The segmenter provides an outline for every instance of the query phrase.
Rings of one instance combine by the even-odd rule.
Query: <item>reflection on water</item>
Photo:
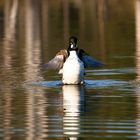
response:
[[[63,97],[63,101],[64,115],[63,119],[64,123],[64,134],[66,135],[70,135],[70,139],[72,140],[76,140],[77,137],[80,131],[79,128],[80,130],[80,117],[83,110],[84,104],[84,86],[72,85],[65,85],[62,87]]]
[[[135,7],[136,13],[135,11],[136,15],[136,65],[137,75],[137,79],[140,79],[139,76],[140,78],[140,15],[139,17],[140,11],[140,2],[137,0],[136,1],[136,9]]]
[[[46,124],[46,120],[47,120],[45,115],[46,113],[46,109],[45,102],[46,102],[44,94],[44,90],[40,89],[32,88],[26,88],[25,93],[26,91],[27,97],[26,105],[27,111],[27,123],[26,121],[27,128],[26,126],[27,132],[27,140],[35,140],[33,139],[40,140],[47,136],[46,135],[47,130],[45,128]],[[41,63],[40,54],[41,56],[41,49],[39,44],[35,45],[34,40],[32,37],[34,37],[33,32],[33,24],[32,13],[31,9],[25,14],[27,14],[26,18],[26,32],[25,57],[25,66],[26,64],[24,75],[25,79],[26,80],[24,81],[29,83],[33,81],[43,80],[43,77],[41,76],[41,72],[39,68]],[[27,2],[26,5],[27,9],[31,7],[31,3],[26,1]],[[37,41],[38,40],[40,39],[36,37]],[[40,93],[42,94],[37,94]]]
[[[14,140],[23,139],[27,140],[60,139],[69,139],[73,140],[84,139],[100,139],[104,140],[109,139],[140,139],[140,116],[139,93],[140,91],[139,84],[135,85],[135,75],[138,82],[139,81],[140,69],[139,63],[140,53],[140,32],[140,18],[140,4],[139,0],[113,0],[88,0],[84,1],[80,0],[60,0],[56,1],[44,0],[30,0],[20,1],[16,0],[10,1],[6,0],[4,5],[0,1],[0,8],[3,6],[4,12],[0,9],[0,35],[5,37],[0,39],[0,139],[9,140]],[[58,50],[67,47],[69,35],[76,35],[79,39],[79,46],[84,49],[96,58],[107,64],[106,67],[100,70],[88,70],[85,77],[86,81],[86,86],[62,85],[61,81],[61,76],[54,72],[50,71],[46,71],[41,68],[42,63],[46,62],[54,56]]]
[[[137,75],[136,79],[138,82],[139,84],[140,80],[140,1],[136,0],[135,6],[136,22],[135,21],[136,27],[136,69]],[[140,122],[139,124],[140,116],[140,94],[139,96],[140,91],[140,87],[138,86],[136,87],[137,103],[137,109],[138,113],[137,114],[137,132],[138,132],[137,134],[139,138],[138,140],[140,139]]]

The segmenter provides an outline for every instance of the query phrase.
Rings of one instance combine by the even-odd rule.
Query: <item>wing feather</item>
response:
[[[93,58],[86,53],[85,52],[84,50],[80,49],[78,54],[79,54],[80,59],[83,61],[85,68],[96,68],[104,66],[105,65],[101,62]]]
[[[48,63],[44,64],[44,68],[48,69],[59,70],[62,68],[64,63],[68,56],[67,50],[60,50],[53,59],[51,59]]]

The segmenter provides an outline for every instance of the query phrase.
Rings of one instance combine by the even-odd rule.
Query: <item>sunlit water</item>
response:
[[[119,0],[113,1],[109,0],[104,3],[92,0],[87,0],[85,4],[81,1],[72,1],[74,2],[63,1],[55,3],[52,1],[42,1],[42,22],[41,29],[45,31],[41,34],[40,41],[37,33],[40,31],[35,27],[39,19],[31,24],[35,23],[32,30],[33,36],[24,33],[24,30],[30,30],[31,27],[26,29],[22,22],[17,24],[18,30],[17,37],[15,42],[7,43],[6,39],[1,38],[0,53],[0,140],[74,140],[108,140],[121,139],[119,140],[133,139],[140,140],[140,64],[140,45],[139,41],[140,29],[139,24],[140,20],[138,15],[140,14],[139,8],[140,2],[136,0],[136,2],[129,0],[123,0],[121,6]],[[67,39],[70,34],[78,36],[80,46],[96,58],[104,62],[105,66],[100,69],[86,69],[85,85],[63,85],[61,81],[61,76],[57,72],[47,71],[42,68],[43,64],[53,57],[58,50],[68,43]],[[22,16],[25,7],[21,9],[20,13]],[[36,7],[36,11],[41,10]],[[100,13],[103,9],[104,14]],[[25,41],[22,37],[25,36]]]
[[[116,77],[121,75],[125,77],[126,76],[131,76],[135,75],[135,69],[128,68],[126,69],[115,69],[91,70],[87,71],[87,79],[89,76],[90,80],[85,80],[85,85],[77,86],[79,85],[62,85],[61,80],[56,80],[55,76],[51,76],[52,81],[35,81],[29,82],[24,80],[22,84],[15,84],[13,80],[13,85],[6,85],[2,83],[0,98],[1,102],[0,107],[0,119],[1,123],[0,128],[0,138],[2,139],[6,138],[15,139],[57,139],[62,138],[77,139],[81,138],[100,139],[112,139],[116,138],[123,139],[131,138],[135,139],[139,138],[139,132],[140,134],[139,125],[140,124],[139,117],[139,111],[138,113],[139,105],[138,100],[139,96],[137,87],[131,79],[129,80],[124,78],[122,79]],[[109,77],[104,79],[104,75],[105,76]],[[97,80],[99,76],[101,78]],[[94,75],[98,76],[95,78]]]

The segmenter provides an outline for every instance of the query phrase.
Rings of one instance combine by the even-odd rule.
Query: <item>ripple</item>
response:
[[[121,86],[128,85],[129,82],[118,80],[113,80],[110,79],[106,80],[85,80],[85,85],[83,86],[86,86],[88,88],[104,88],[117,86],[117,87]],[[64,84],[60,81],[42,81],[38,82],[34,82],[29,85],[36,86],[37,86],[49,88],[57,88],[62,86]]]
[[[39,82],[33,82],[29,85],[36,86],[38,86],[52,88],[53,87],[54,88],[61,87],[63,85],[61,81],[41,81]]]
[[[134,74],[136,72],[135,68],[133,68],[129,67],[131,68],[127,68],[113,69],[109,69],[95,70],[86,70],[87,73],[90,73],[90,75],[103,75],[101,76],[106,75],[116,75],[129,74]]]
[[[114,87],[118,87],[126,85],[128,85],[128,82],[119,80],[113,80],[109,79],[107,80],[87,80],[85,81],[86,83],[87,88],[101,88]]]
[[[49,127],[48,133],[48,137],[58,137],[56,138],[63,137],[74,137],[72,136],[79,137],[89,137],[87,136],[94,137],[120,137],[125,135],[125,137],[130,138],[134,137],[137,138],[140,136],[136,135],[140,133],[140,132],[136,123],[137,123],[136,121],[128,120],[118,120],[120,121],[104,119],[103,120],[92,118],[87,118],[80,116],[78,117],[80,118],[70,117],[64,117],[62,120],[61,117],[58,121],[57,117],[55,121],[55,117],[51,120],[48,121],[48,129]],[[58,123],[59,120],[59,125]]]

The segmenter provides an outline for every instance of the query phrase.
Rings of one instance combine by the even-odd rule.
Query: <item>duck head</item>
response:
[[[72,35],[69,39],[69,44],[68,51],[78,51],[77,38],[73,36]]]

